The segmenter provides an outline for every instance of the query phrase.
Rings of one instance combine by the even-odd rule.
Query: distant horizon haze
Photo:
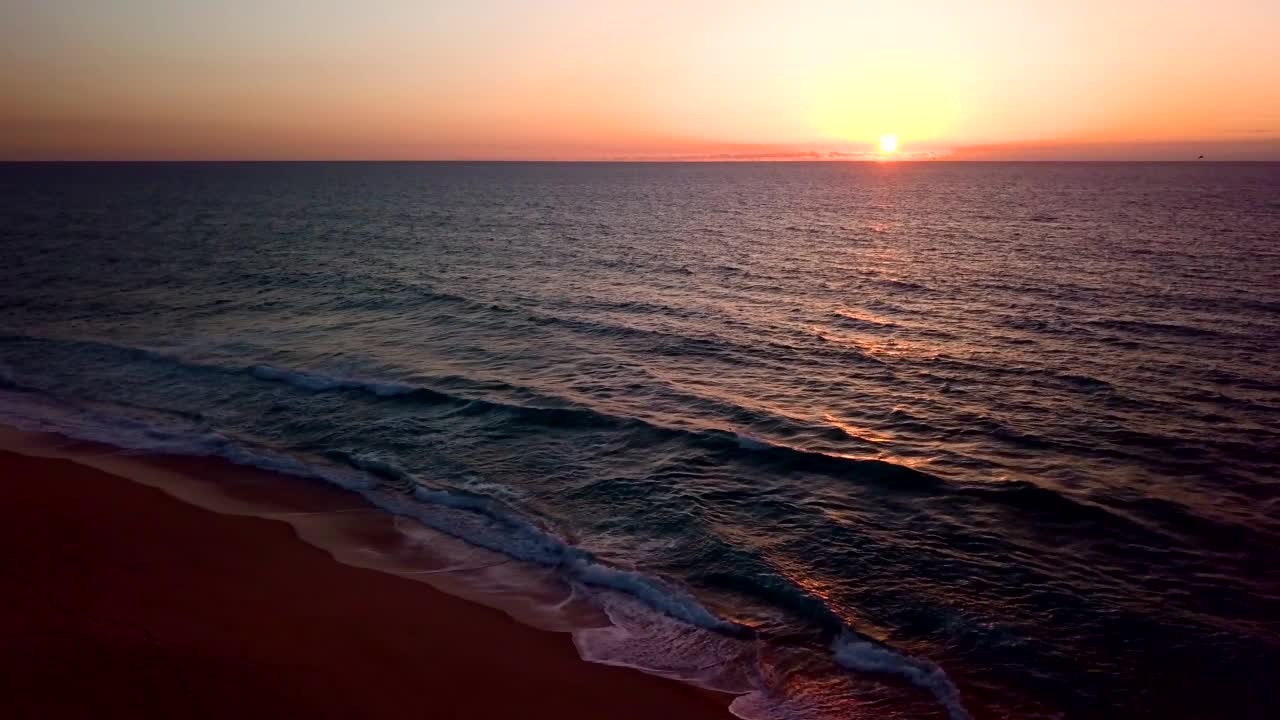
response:
[[[1246,0],[1215,2],[1135,0],[920,2],[902,6],[863,1],[733,2],[726,0],[593,3],[582,0],[438,2],[383,0],[358,6],[338,0],[231,0],[221,3],[142,0],[11,0],[0,7],[0,160],[781,160],[808,159],[1115,160],[1280,160],[1280,3]],[[897,151],[882,153],[879,139],[896,136]]]

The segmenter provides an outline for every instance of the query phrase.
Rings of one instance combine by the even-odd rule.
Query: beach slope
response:
[[[624,669],[586,663],[577,656],[568,635],[531,629],[496,611],[440,592],[424,584],[336,562],[324,551],[299,540],[288,524],[268,519],[222,515],[181,502],[156,489],[69,461],[0,452],[0,588],[0,638],[0,693],[8,718],[223,718],[661,718],[665,720],[730,717],[723,702],[694,688]]]

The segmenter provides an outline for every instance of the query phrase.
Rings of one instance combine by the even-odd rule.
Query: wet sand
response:
[[[160,490],[76,462],[0,451],[0,638],[0,693],[7,718],[354,718],[730,718],[724,698],[637,671],[587,663],[578,658],[569,635],[530,628],[500,612],[401,577],[339,563],[326,551],[300,540],[294,527],[278,520],[220,514],[180,501]]]

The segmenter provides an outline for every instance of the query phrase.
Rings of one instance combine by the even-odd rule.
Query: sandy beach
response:
[[[501,612],[441,592],[422,583],[337,562],[327,552],[301,540],[289,523],[220,514],[177,500],[163,491],[70,460],[38,457],[0,451],[0,542],[6,550],[0,568],[0,631],[6,651],[0,655],[0,692],[9,718],[311,717],[342,718],[728,718],[725,700],[691,687],[626,669],[586,663],[578,657],[569,636],[524,626]]]

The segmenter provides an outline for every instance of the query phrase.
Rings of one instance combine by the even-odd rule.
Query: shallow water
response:
[[[1280,472],[1280,164],[508,164],[0,165],[0,420],[145,450],[216,455],[356,487],[379,506],[522,561],[553,567],[594,596],[616,625],[576,636],[584,657],[639,666],[746,694],[734,707],[744,717],[1271,717],[1280,707]]]

